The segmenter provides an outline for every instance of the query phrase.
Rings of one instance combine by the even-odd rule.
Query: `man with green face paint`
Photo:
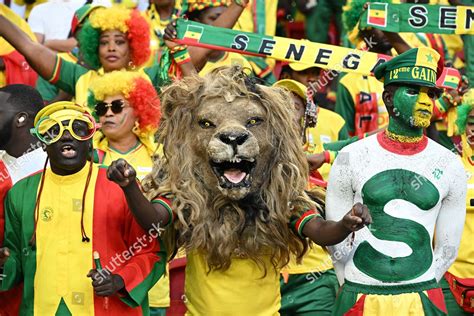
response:
[[[340,209],[357,202],[367,205],[373,217],[372,225],[354,234],[338,245],[331,247],[335,267],[342,289],[337,299],[334,315],[392,315],[395,310],[397,315],[445,315],[446,311],[442,291],[437,283],[456,257],[461,237],[465,216],[465,201],[467,181],[462,165],[453,153],[423,135],[423,129],[429,125],[438,91],[436,84],[439,54],[430,48],[419,48],[410,50],[377,67],[375,71],[376,78],[384,82],[383,99],[389,114],[389,124],[387,130],[352,144],[340,151],[331,170],[326,200],[326,215],[328,219],[337,220],[341,218]]]

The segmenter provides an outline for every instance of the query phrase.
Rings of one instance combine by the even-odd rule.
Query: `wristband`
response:
[[[326,150],[325,152],[324,150],[325,162],[325,163],[332,164],[337,156],[337,152],[328,150]]]
[[[173,54],[173,58],[178,65],[181,65],[187,63],[191,61],[191,57],[187,49],[176,52],[176,53]]]

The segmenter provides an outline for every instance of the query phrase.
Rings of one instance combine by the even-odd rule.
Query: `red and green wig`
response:
[[[113,7],[109,8],[100,8],[95,10],[91,13],[89,18],[85,23],[79,35],[80,48],[84,59],[87,64],[96,69],[101,67],[99,56],[99,42],[101,33],[110,30],[116,30],[126,34],[129,42],[131,60],[134,66],[139,67],[145,63],[149,58],[151,53],[149,45],[150,41],[150,30],[149,25],[144,17],[140,14],[138,10],[131,10],[120,7]]]
[[[133,109],[134,113],[138,120],[138,131],[136,131],[137,136],[146,135],[153,132],[157,129],[161,116],[160,101],[156,91],[152,84],[143,73],[135,71],[127,71],[126,70],[109,72],[98,78],[91,84],[88,100],[88,105],[92,110],[96,103],[103,100],[109,96],[121,94],[128,102]]]

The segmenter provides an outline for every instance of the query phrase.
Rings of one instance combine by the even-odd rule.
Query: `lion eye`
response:
[[[248,120],[246,126],[249,127],[255,126],[261,124],[259,123],[263,122],[263,119],[256,117],[254,118],[252,118]]]
[[[206,129],[211,128],[216,126],[211,122],[207,120],[203,119],[202,118],[199,122],[200,127],[204,129]]]

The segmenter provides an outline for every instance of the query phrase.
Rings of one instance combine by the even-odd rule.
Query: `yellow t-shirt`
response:
[[[338,114],[332,111],[319,107],[318,116],[318,122],[315,128],[308,128],[306,132],[307,134],[307,141],[309,150],[312,152],[311,148],[315,148],[324,143],[334,142],[339,140],[339,133],[343,127],[345,123],[344,119]],[[318,170],[323,178],[327,181],[329,177],[330,166],[329,164],[325,164]]]
[[[265,262],[267,273],[263,278],[263,271],[250,259],[233,259],[229,269],[225,271],[212,271],[208,273],[208,268],[205,259],[200,253],[188,253],[185,280],[185,302],[188,310],[186,315],[227,316],[236,315],[268,316],[277,315],[280,307],[279,273],[275,271],[269,259]]]
[[[94,196],[95,186],[89,185],[86,198],[84,217],[84,228],[91,240],[88,244],[81,241],[81,218],[82,200],[89,167],[88,162],[82,170],[72,175],[60,176],[52,173],[50,169],[46,170],[45,181],[40,200],[36,234],[36,271],[34,283],[35,288],[48,290],[35,291],[34,310],[37,315],[54,315],[62,298],[73,315],[94,315],[94,292],[90,282],[85,277],[91,268],[93,218]],[[94,163],[90,183],[95,185],[99,168]]]
[[[320,246],[313,243],[311,247],[307,253],[303,258],[301,263],[297,264],[295,256],[291,256],[289,264],[282,271],[289,274],[304,274],[314,272],[320,272],[328,270],[333,268],[332,260],[328,252]]]
[[[29,4],[27,3],[23,0],[14,0],[14,2],[18,5],[22,6],[24,5],[26,6],[25,15],[25,19],[28,19],[29,15],[31,11],[35,6],[48,1],[49,0],[35,0],[33,3]]]
[[[137,145],[131,149],[127,152],[121,152],[110,147],[106,150],[104,158],[102,163],[107,166],[111,164],[112,162],[121,158],[126,160],[136,171],[138,180],[142,180],[148,173],[150,173],[152,169],[153,162],[145,146],[141,143],[137,141]]]
[[[208,61],[198,74],[201,76],[203,76],[207,74],[213,70],[213,69],[224,66],[240,65],[245,68],[247,68],[251,70],[252,68],[249,62],[240,54],[235,53],[231,52],[225,52],[222,58],[217,61]]]
[[[453,264],[448,271],[454,275],[461,278],[474,278],[474,245],[472,241],[474,236],[474,205],[471,205],[471,199],[474,199],[474,161],[467,157],[463,157],[462,161],[466,171],[469,175],[468,183],[468,187],[466,199],[466,217],[461,241],[458,253],[458,256]]]

